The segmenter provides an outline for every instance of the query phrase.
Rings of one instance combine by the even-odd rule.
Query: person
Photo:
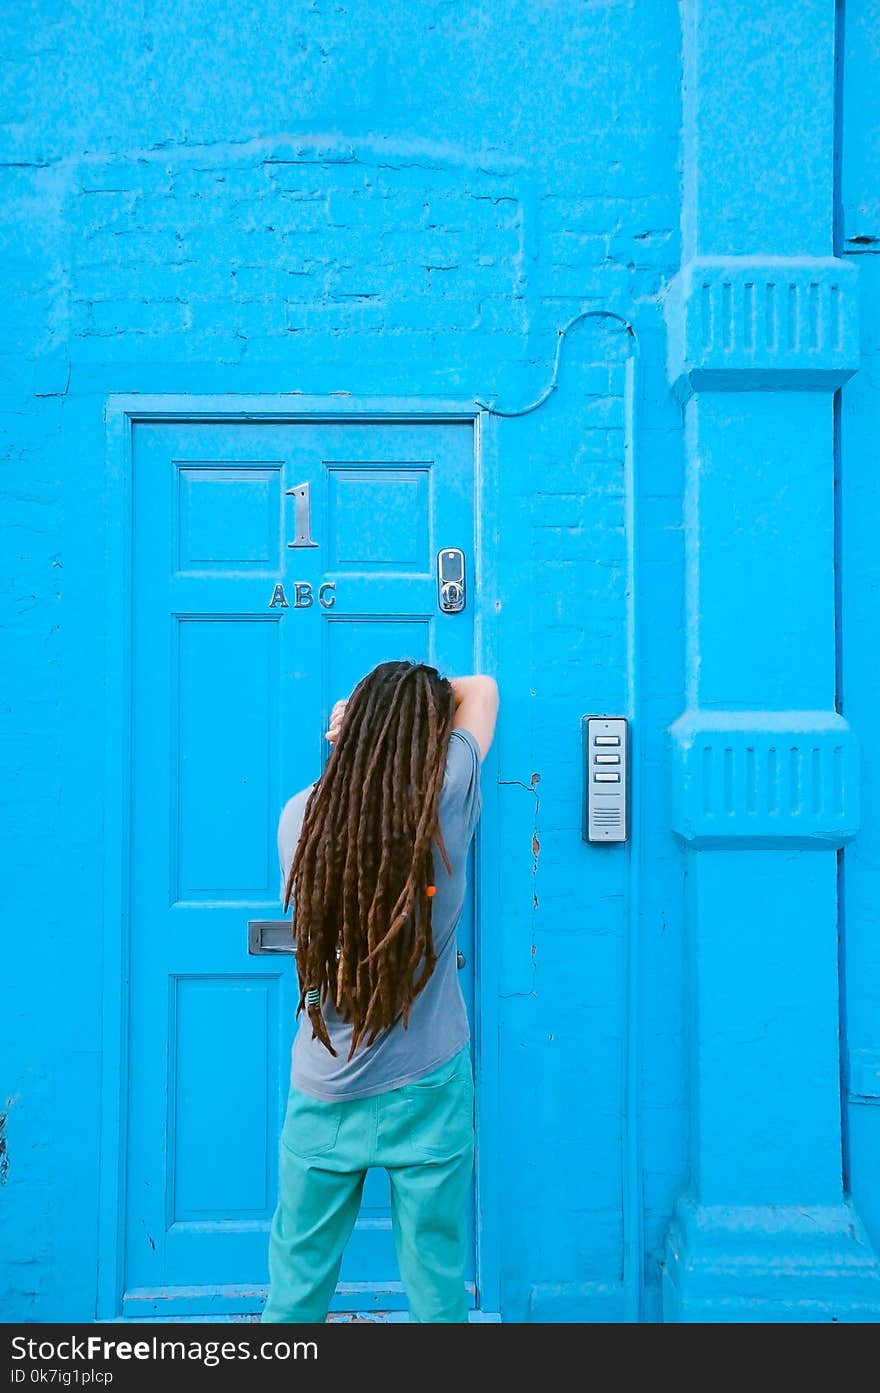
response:
[[[286,802],[278,824],[283,908],[291,907],[299,997],[289,1096],[279,1144],[279,1194],[269,1236],[269,1292],[260,1319],[265,1322],[325,1321],[369,1167],[383,1167],[389,1174],[393,1239],[410,1315],[413,1322],[466,1322],[467,1198],[474,1161],[474,1089],[468,1020],[457,972],[456,928],[464,904],[467,854],[482,807],[480,768],[494,737],[499,698],[495,679],[482,675],[447,678],[427,664],[402,659],[376,665],[333,710],[326,737],[332,749],[320,778]]]

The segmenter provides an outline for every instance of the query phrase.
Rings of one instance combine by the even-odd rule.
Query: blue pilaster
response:
[[[686,708],[668,732],[672,824],[684,850],[690,1015],[690,1178],[666,1238],[663,1314],[668,1321],[880,1320],[880,1265],[844,1192],[841,1137],[837,858],[859,827],[858,735],[835,710],[833,393],[859,367],[856,271],[832,254],[835,6],[828,0],[793,7],[775,0],[747,11],[716,0],[684,0],[684,264],[668,296],[669,378],[686,414]]]

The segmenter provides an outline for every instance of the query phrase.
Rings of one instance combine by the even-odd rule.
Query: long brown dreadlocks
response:
[[[297,1014],[306,1008],[316,1036],[334,1056],[320,1002],[329,996],[341,1017],[352,1025],[350,1059],[362,1038],[369,1044],[401,1014],[406,1028],[412,1002],[428,981],[436,965],[432,928],[434,869],[431,840],[436,837],[448,874],[453,873],[436,818],[455,706],[452,685],[431,666],[403,660],[380,663],[356,686],[347,703],[337,741],[306,804],[300,837],[285,887],[285,911],[293,898],[293,935],[301,991]]]

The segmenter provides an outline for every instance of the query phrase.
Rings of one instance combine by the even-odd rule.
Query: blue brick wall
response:
[[[680,32],[675,3],[476,4],[263,6],[246,24],[231,12],[153,5],[145,12],[38,0],[7,17],[8,78],[0,147],[6,323],[0,350],[0,410],[8,560],[4,615],[15,677],[3,699],[8,923],[18,926],[14,974],[4,983],[6,1200],[17,1216],[4,1252],[0,1311],[15,1319],[87,1318],[94,1309],[100,1048],[104,742],[92,715],[103,701],[106,643],[104,396],[110,392],[453,395],[517,407],[533,400],[551,378],[558,328],[580,310],[612,306],[638,326],[640,348],[637,435],[642,620],[640,658],[644,777],[641,1131],[649,1316],[657,1312],[657,1259],[686,1156],[680,867],[663,787],[664,730],[681,710],[681,416],[665,381],[662,299],[679,261]],[[625,698],[624,371],[630,344],[610,326],[582,323],[565,347],[558,392],[541,412],[501,427],[500,657],[509,661],[498,747],[501,835],[511,857],[502,888],[501,1003],[502,1308],[507,1319],[553,1318],[588,1308],[621,1279],[622,1061],[626,972],[622,883],[588,915],[572,913],[590,855],[580,841],[579,715]],[[526,623],[529,666],[518,656]]]
[[[842,94],[841,200],[839,233],[842,249],[859,272],[862,369],[841,392],[838,503],[842,545],[839,572],[841,631],[839,666],[841,709],[859,732],[862,754],[863,827],[852,854],[844,857],[841,873],[846,929],[841,960],[842,987],[846,1013],[846,1052],[844,1060],[848,1129],[845,1159],[849,1187],[876,1249],[880,1250],[880,949],[876,886],[880,860],[880,821],[877,796],[880,749],[875,717],[878,693],[877,529],[880,524],[874,468],[878,385],[880,381],[880,165],[880,126],[864,104],[880,54],[880,14],[867,0],[848,4],[841,38],[847,77]]]

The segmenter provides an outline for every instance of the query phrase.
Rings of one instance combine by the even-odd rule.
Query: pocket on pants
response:
[[[332,1151],[337,1142],[342,1116],[342,1104],[313,1098],[297,1090],[291,1089],[281,1136],[281,1144],[293,1154],[303,1158],[317,1157]]]
[[[443,1159],[459,1154],[474,1142],[474,1085],[469,1052],[465,1050],[432,1073],[405,1086],[409,1140],[416,1155],[425,1159]]]

